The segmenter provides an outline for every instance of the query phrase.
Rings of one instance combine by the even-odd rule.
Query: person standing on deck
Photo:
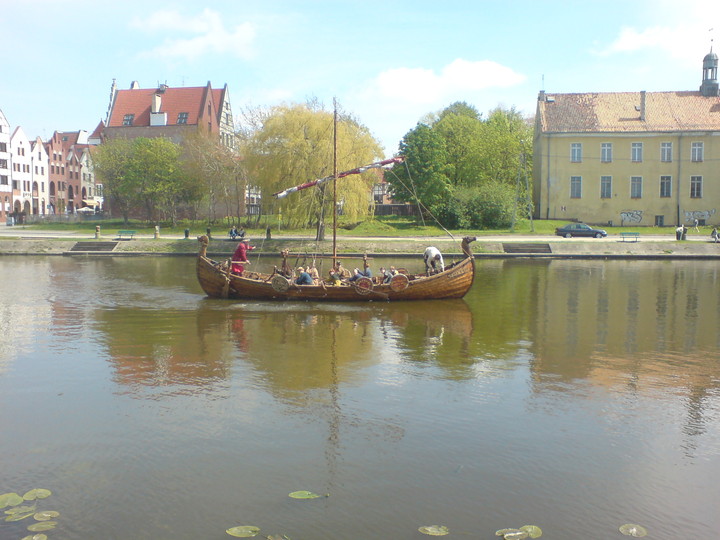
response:
[[[240,275],[243,273],[245,264],[251,264],[247,257],[247,251],[255,249],[255,247],[249,245],[249,238],[244,238],[239,243],[233,255],[231,269],[233,273]]]
[[[444,271],[445,268],[443,258],[439,250],[435,247],[427,247],[424,253],[424,259],[426,270],[426,275],[430,275],[430,267],[434,271],[431,273],[436,273]]]

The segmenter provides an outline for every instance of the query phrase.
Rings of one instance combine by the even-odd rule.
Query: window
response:
[[[655,226],[662,227],[664,226],[664,216],[662,215],[656,215],[655,218]]]
[[[612,188],[612,176],[601,176],[600,195],[601,198],[611,198]]]
[[[374,184],[373,189],[373,199],[376,204],[382,204],[385,192],[385,184],[380,183]]]
[[[7,144],[3,142],[1,143],[0,144],[0,152],[6,152],[7,150]]]
[[[8,168],[7,161],[8,160],[3,159],[1,160],[0,161],[0,168],[6,169]]]
[[[134,114],[125,114],[123,118],[123,126],[132,126],[133,124],[134,118]]]
[[[582,161],[582,143],[571,143],[571,162],[578,163]]]
[[[178,115],[177,120],[177,124],[187,124],[187,122],[189,114],[188,112],[179,112]]]
[[[631,148],[631,162],[643,162],[643,143],[635,142],[637,143],[632,143]]]
[[[0,185],[8,185],[8,176],[6,175],[0,175]]]
[[[693,142],[691,146],[691,161],[696,162],[702,162],[703,158],[704,142]]]
[[[570,198],[581,198],[582,194],[582,177],[578,176],[571,176],[570,183]]]
[[[702,176],[691,176],[690,183],[690,198],[702,198]]]
[[[672,142],[662,142],[661,145],[661,162],[672,162],[673,158],[672,151]]]
[[[608,163],[612,162],[612,143],[601,143],[601,162]]]
[[[671,176],[660,176],[660,198],[667,198],[671,197],[672,184],[672,180]]]
[[[642,177],[637,176],[633,176],[631,179],[631,198],[636,199],[642,198]]]

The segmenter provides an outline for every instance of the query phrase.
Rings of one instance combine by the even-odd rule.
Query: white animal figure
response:
[[[445,268],[443,258],[439,250],[435,247],[431,247],[427,247],[423,255],[426,269],[426,273],[427,275],[431,274],[430,269],[431,267],[433,271],[432,273],[442,272]]]

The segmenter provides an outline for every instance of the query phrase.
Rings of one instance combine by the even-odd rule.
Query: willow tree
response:
[[[249,171],[251,182],[262,190],[264,205],[273,204],[273,211],[281,214],[288,226],[317,226],[320,236],[324,217],[331,215],[333,198],[331,182],[320,187],[303,190],[279,201],[272,200],[272,194],[292,186],[333,175],[333,151],[334,113],[315,103],[284,105],[273,107],[255,117],[261,119],[251,130],[247,131],[241,145],[241,151]],[[348,114],[339,113],[337,124],[337,162],[338,172],[368,164],[382,157],[382,148],[366,128]],[[337,199],[345,221],[357,221],[367,217],[370,211],[371,188],[378,178],[371,172],[361,175],[351,175],[337,181]]]

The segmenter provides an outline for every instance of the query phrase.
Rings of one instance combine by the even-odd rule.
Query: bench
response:
[[[122,240],[124,236],[129,238],[127,239],[133,239],[134,235],[136,234],[136,230],[119,230],[117,234],[117,239]]]
[[[622,239],[623,242],[631,240],[635,242],[637,242],[639,238],[640,233],[636,232],[621,232],[620,235]]]

